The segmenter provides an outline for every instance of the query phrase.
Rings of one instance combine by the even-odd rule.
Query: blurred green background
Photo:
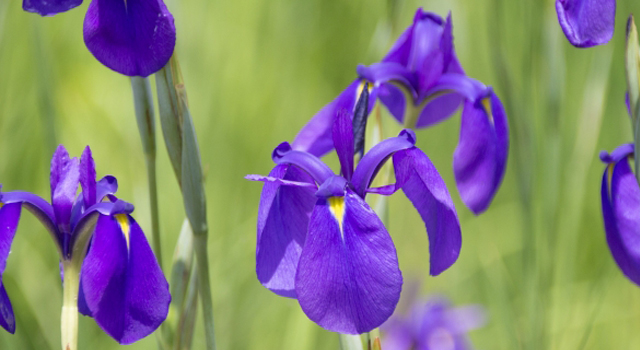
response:
[[[296,301],[279,297],[260,286],[254,271],[255,227],[261,185],[242,179],[248,173],[267,174],[271,168],[270,151],[280,142],[291,139],[310,117],[354,79],[356,64],[370,64],[380,59],[404,28],[410,25],[417,6],[444,16],[451,10],[457,55],[469,75],[493,86],[507,108],[511,125],[511,151],[505,180],[488,212],[476,217],[461,203],[453,178],[451,163],[459,132],[459,116],[417,134],[419,146],[430,156],[449,186],[463,229],[463,248],[458,262],[439,277],[428,277],[428,241],[421,219],[402,194],[391,198],[388,228],[394,240],[405,280],[421,282],[422,294],[446,294],[456,304],[484,304],[490,317],[486,326],[470,334],[478,349],[615,349],[640,347],[640,290],[618,271],[606,245],[600,209],[600,181],[604,168],[596,156],[601,149],[611,150],[632,137],[624,100],[624,31],[627,14],[640,11],[640,2],[618,1],[615,36],[607,46],[582,50],[571,47],[559,29],[553,1],[458,0],[404,1],[275,0],[167,0],[178,30],[177,47],[205,167],[210,231],[209,246],[218,349],[337,349],[338,338],[305,318]],[[99,176],[113,173],[120,181],[119,197],[136,204],[135,217],[149,234],[150,220],[144,159],[135,121],[129,80],[98,64],[82,43],[82,20],[89,1],[70,12],[47,18],[23,12],[19,0],[0,0],[0,182],[5,190],[27,190],[48,198],[48,165],[56,143],[62,143],[77,157],[88,143],[92,148]],[[32,215],[24,211],[3,278],[18,318],[16,335],[0,331],[0,349],[59,349],[61,292],[57,253],[47,233]],[[180,193],[163,144],[159,141],[159,192],[164,267],[168,267],[184,214]],[[80,317],[80,349],[114,349],[120,346],[98,328],[92,319]],[[200,314],[193,349],[205,348]],[[136,349],[156,349],[153,335],[129,347]],[[386,115],[387,138],[399,130]]]

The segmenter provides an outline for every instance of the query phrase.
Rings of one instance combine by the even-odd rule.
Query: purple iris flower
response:
[[[176,31],[173,18],[162,0],[92,0],[88,8],[84,22],[84,40],[87,47],[97,60],[109,68],[119,73],[129,76],[148,76],[156,72],[165,66],[173,53],[176,39]],[[23,7],[25,11],[38,13],[43,16],[54,15],[68,10],[81,4],[83,0],[23,0]]]
[[[132,205],[116,198],[117,180],[112,176],[106,176],[97,182],[94,162],[89,147],[85,149],[80,159],[70,158],[65,148],[61,144],[53,156],[50,175],[51,195],[51,204],[37,195],[27,192],[0,192],[0,325],[12,334],[15,330],[15,320],[11,304],[1,282],[1,274],[4,270],[11,243],[17,228],[22,207],[26,208],[40,220],[51,235],[60,254],[61,261],[70,261],[74,254],[84,254],[79,237],[88,232],[92,237],[81,268],[78,308],[83,314],[92,316],[103,330],[119,342],[125,344],[134,342],[153,332],[166,319],[170,298],[168,284],[140,227],[130,214],[134,210]],[[77,194],[79,185],[82,191]]]
[[[616,262],[624,274],[635,283],[640,285],[640,242],[637,237],[640,230],[640,218],[637,214],[640,210],[640,187],[628,161],[634,156],[634,144],[624,144],[610,154],[604,151],[600,155],[601,160],[607,164],[602,180],[601,191],[602,208],[607,241],[612,254]]]
[[[442,297],[437,297],[425,302],[418,302],[413,305],[408,316],[394,315],[381,327],[382,337],[382,349],[387,350],[468,350],[472,349],[471,344],[466,334],[469,331],[481,327],[485,322],[486,317],[483,307],[472,305],[453,308],[448,300]]]
[[[556,0],[556,9],[559,22],[562,29],[570,43],[577,47],[583,48],[590,47],[607,43],[613,37],[615,22],[616,0]]]
[[[365,83],[371,82],[371,105],[378,99],[398,121],[406,126],[420,128],[431,126],[451,116],[459,107],[463,106],[460,140],[454,155],[454,172],[462,201],[476,214],[484,212],[496,193],[505,172],[509,143],[507,117],[501,102],[491,88],[466,76],[456,56],[453,43],[451,14],[445,20],[435,14],[418,9],[413,24],[400,37],[382,61],[368,66],[359,66],[357,70],[359,77],[353,82],[333,101],[320,110],[298,134],[293,143],[293,149],[307,151],[317,156],[321,156],[332,150],[331,128],[335,114],[343,110],[353,111],[359,94]]]
[[[461,245],[461,233],[456,211],[444,182],[427,156],[415,146],[415,133],[409,129],[403,130],[399,136],[382,141],[365,154],[354,169],[354,141],[352,117],[348,112],[336,115],[332,133],[341,166],[341,175],[336,175],[316,156],[308,152],[293,150],[288,143],[282,143],[273,151],[273,160],[277,164],[268,176],[248,175],[247,179],[264,181],[258,216],[257,234],[256,268],[258,278],[265,287],[282,296],[297,298],[302,309],[311,320],[328,330],[342,333],[357,334],[369,331],[379,326],[393,313],[400,295],[402,280],[394,244],[382,222],[364,200],[367,193],[390,195],[401,188],[412,203],[425,223],[429,238],[430,262],[430,274],[438,275],[452,265],[458,257]],[[378,171],[389,157],[393,159],[396,183],[372,189],[371,184]]]

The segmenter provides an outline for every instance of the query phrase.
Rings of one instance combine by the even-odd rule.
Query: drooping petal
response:
[[[567,38],[572,45],[583,48],[607,43],[613,36],[615,22],[616,0],[556,0],[556,9],[560,25]]]
[[[28,12],[37,13],[43,16],[49,16],[54,15],[58,13],[64,12],[76,7],[82,4],[82,0],[23,0],[23,10]]]
[[[97,60],[109,68],[119,73],[129,76],[141,76],[145,77],[156,72],[165,66],[173,53],[176,39],[176,31],[173,18],[162,0],[93,0],[89,6],[84,22],[84,40],[87,47]]]
[[[86,304],[100,327],[109,335],[122,344],[132,343],[152,333],[166,318],[170,299],[168,284],[142,231],[134,219],[124,213],[113,216],[101,216],[98,220],[90,249],[83,263],[81,277]]]
[[[380,85],[378,89],[378,94],[380,101],[384,104],[391,115],[400,123],[404,123],[405,109],[407,104],[412,105],[414,101],[407,101],[405,96],[400,88],[389,83],[385,83]]]
[[[306,151],[316,156],[320,157],[327,153],[333,149],[332,129],[336,114],[340,111],[347,111],[347,113],[353,112],[359,91],[360,79],[353,82],[331,102],[321,109],[300,131],[293,141],[292,146],[295,150]]]
[[[80,160],[80,181],[84,203],[85,208],[89,207],[96,203],[96,175],[95,164],[89,146],[86,146],[85,150],[84,150]]]
[[[10,300],[2,283],[2,277],[0,274],[0,326],[9,332],[9,333],[14,334],[16,325],[15,322],[15,318]]]
[[[6,267],[6,260],[7,260],[20,217],[21,207],[21,203],[4,204],[0,201],[0,324],[4,329],[13,334],[15,331],[15,319],[10,301],[2,283],[2,274]]]
[[[311,215],[307,240],[303,248],[296,276],[296,288],[298,299],[303,310],[309,318],[324,328],[336,332],[354,334],[366,332],[381,325],[393,312],[399,299],[402,281],[394,245],[383,224],[366,202],[348,188],[344,197],[331,197],[327,199],[320,198]]]
[[[496,193],[501,182],[505,171],[509,145],[507,119],[503,106],[495,94],[491,91],[489,96],[479,99],[475,102],[467,101],[463,110],[459,143],[454,153],[453,167],[457,185],[463,202],[476,214],[483,212],[488,206]]]
[[[442,96],[436,97],[425,106],[420,113],[416,126],[418,128],[425,128],[438,123],[452,116],[464,102],[464,97],[456,93],[449,93]]]
[[[414,147],[397,152],[393,156],[394,168],[396,176],[397,186],[401,188],[417,210],[425,224],[429,239],[430,263],[430,275],[437,275],[451,266],[458,258],[461,246],[461,232],[456,210],[445,183],[434,166],[429,159],[420,149]]]
[[[53,208],[46,200],[32,193],[19,191],[2,192],[2,200],[5,204],[14,203],[19,203],[31,212],[47,229],[61,250],[62,237],[55,222],[55,216]]]
[[[603,176],[601,190],[601,198],[607,243],[616,262],[624,274],[633,282],[640,285],[640,240],[638,234],[640,230],[640,219],[636,214],[640,208],[640,188],[626,157],[615,163],[608,164]]]
[[[263,285],[278,295],[295,298],[295,276],[301,251],[306,238],[310,213],[316,200],[314,193],[316,188],[287,186],[277,182],[266,182],[262,191],[258,215],[256,257],[256,271],[258,278]],[[309,175],[294,166],[283,164],[275,167],[270,173],[270,177],[301,183],[307,183],[313,185],[314,181]]]
[[[293,164],[303,170],[313,178],[317,183],[322,184],[330,177],[334,175],[330,168],[319,159],[319,158],[308,152],[292,150],[290,145],[286,141],[274,149],[272,156],[272,158],[276,164]]]
[[[417,97],[417,92],[415,92],[418,82],[410,71],[404,66],[397,63],[389,62],[382,62],[380,63],[375,63],[369,66],[359,65],[357,68],[357,72],[360,77],[376,84],[380,84],[392,81],[396,81],[406,86],[409,91],[412,91],[413,95]]]
[[[398,137],[390,138],[381,142],[376,145],[366,153],[359,163],[354,173],[351,183],[355,192],[363,198],[370,184],[377,172],[387,159],[397,151],[413,147],[416,140],[414,131],[408,129],[401,131]]]

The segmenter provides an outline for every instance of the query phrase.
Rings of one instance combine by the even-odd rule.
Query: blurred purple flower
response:
[[[585,48],[607,43],[613,37],[615,22],[616,0],[556,0],[556,9],[559,23],[569,42],[573,45],[580,48]]]
[[[306,315],[325,329],[342,333],[357,334],[367,332],[383,323],[394,311],[400,295],[402,279],[393,242],[382,222],[364,200],[367,193],[390,195],[401,188],[416,209],[426,224],[430,245],[431,275],[438,275],[456,262],[461,246],[460,226],[454,206],[444,182],[427,156],[415,146],[415,134],[409,129],[403,130],[399,136],[382,141],[366,153],[354,169],[354,140],[352,118],[349,113],[340,113],[331,130],[341,167],[341,175],[335,175],[320,159],[308,152],[293,150],[288,143],[281,144],[273,151],[273,160],[277,165],[268,176],[248,175],[247,179],[265,182],[260,201],[257,230],[256,272],[260,281],[265,287],[282,296],[297,298]],[[371,188],[371,182],[385,161],[391,157],[393,161],[396,183],[378,188]]]
[[[610,154],[604,151],[600,155],[601,160],[607,164],[602,180],[601,191],[602,208],[607,241],[614,259],[624,274],[635,283],[640,285],[640,242],[637,237],[640,230],[640,189],[637,180],[630,166],[629,161],[633,156],[634,150],[633,144],[624,144]]]
[[[84,22],[84,40],[87,47],[97,60],[107,67],[119,73],[129,76],[141,76],[145,77],[156,72],[165,66],[173,53],[176,37],[176,31],[173,18],[162,0],[93,0],[88,7]],[[38,13],[43,16],[54,15],[68,10],[81,4],[83,0],[23,0],[23,7],[25,11]]]
[[[11,244],[19,221],[21,208],[25,207],[39,219],[51,234],[59,252],[61,260],[71,260],[73,253],[79,254],[83,247],[76,246],[79,236],[93,229],[90,247],[82,264],[78,308],[84,314],[92,316],[103,330],[119,342],[125,344],[134,342],[153,332],[166,319],[170,298],[168,284],[140,227],[130,215],[134,206],[116,198],[114,194],[117,190],[117,179],[107,175],[97,182],[94,162],[89,147],[85,149],[80,159],[70,158],[65,148],[61,144],[53,156],[50,175],[51,195],[51,204],[37,195],[27,192],[0,192],[0,274],[4,271]],[[15,319],[9,299],[2,285],[0,276],[0,325],[12,334],[15,330]],[[77,194],[79,185],[82,191]]]
[[[415,302],[408,316],[394,315],[381,327],[382,349],[387,350],[468,350],[473,349],[466,335],[468,331],[481,327],[485,322],[486,317],[484,309],[480,306],[474,305],[453,308],[448,300],[442,297],[437,297],[425,302]]]
[[[341,111],[353,112],[358,95],[366,82],[371,82],[371,104],[379,99],[396,119],[407,126],[419,128],[431,126],[449,117],[462,105],[463,109],[460,139],[454,158],[454,170],[459,191],[463,202],[476,214],[483,212],[491,202],[502,180],[505,171],[509,145],[507,117],[502,104],[491,88],[466,76],[456,56],[453,43],[451,14],[445,20],[435,14],[418,9],[413,24],[400,37],[382,61],[368,66],[359,66],[357,70],[359,77],[344,90],[336,99],[320,110],[298,134],[293,143],[293,148],[321,156],[332,150],[331,129],[335,115]]]

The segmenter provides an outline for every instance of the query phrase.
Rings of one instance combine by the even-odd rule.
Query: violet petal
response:
[[[348,188],[344,197],[332,197],[328,199],[319,199],[311,215],[307,240],[303,248],[296,276],[296,288],[298,299],[303,310],[309,318],[324,328],[336,332],[351,334],[361,334],[379,326],[393,313],[400,296],[402,280],[394,245],[382,222],[364,200]],[[333,200],[337,203],[343,201],[341,205],[329,205]]]

